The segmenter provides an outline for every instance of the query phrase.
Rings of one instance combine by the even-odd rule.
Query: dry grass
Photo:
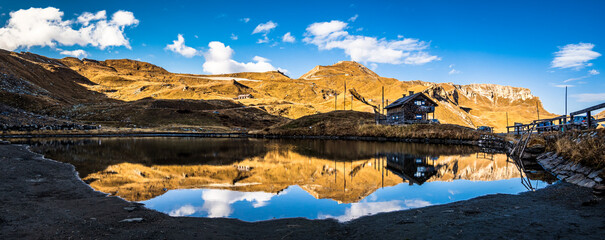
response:
[[[567,159],[586,166],[598,169],[605,168],[605,129],[597,129],[599,130],[583,131],[571,131],[566,133],[548,134],[541,135],[539,138],[546,140],[546,147],[547,151],[552,151],[557,153]]]
[[[306,116],[266,130],[262,133],[279,135],[333,136],[349,136],[372,137],[404,138],[426,139],[424,138],[441,139],[476,140],[484,133],[469,128],[448,124],[418,124],[403,126],[394,126],[376,125],[374,122],[374,115],[370,113],[350,111],[332,111],[334,112],[323,113]]]

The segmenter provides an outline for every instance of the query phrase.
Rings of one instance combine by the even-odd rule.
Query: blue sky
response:
[[[605,2],[599,1],[460,1],[283,1],[276,2],[264,1],[148,1],[143,4],[124,1],[1,1],[0,6],[0,48],[18,51],[29,51],[47,56],[61,58],[75,50],[83,50],[88,58],[99,59],[129,58],[153,63],[173,72],[200,73],[241,70],[283,69],[291,76],[297,78],[317,65],[329,65],[342,60],[356,60],[373,69],[380,75],[405,81],[416,80],[462,84],[477,83],[492,83],[530,88],[533,94],[542,99],[547,110],[557,113],[564,113],[562,85],[573,85],[569,89],[569,110],[575,110],[605,101],[605,80],[601,73],[605,68],[604,45]],[[34,35],[38,42],[14,29],[26,23],[10,24],[11,12],[32,7],[44,9],[51,6],[64,14],[59,18],[66,32]],[[71,29],[78,31],[93,25],[98,29],[103,20],[109,32],[119,35],[106,34],[69,35]],[[24,22],[31,18],[26,14],[38,16],[57,16],[49,11],[47,15],[32,11],[23,13]],[[86,12],[92,13],[90,26],[78,20]],[[180,33],[184,42],[169,49]],[[295,41],[283,42],[285,33],[289,33]],[[320,35],[326,28],[330,35]],[[104,10],[105,16],[95,15]]]

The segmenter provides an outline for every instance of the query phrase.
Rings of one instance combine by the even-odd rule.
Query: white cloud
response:
[[[22,47],[29,48],[35,46],[45,46],[54,47],[58,45],[71,46],[76,45],[85,46],[89,45],[102,49],[113,46],[123,46],[130,48],[129,40],[124,36],[124,30],[126,26],[138,25],[139,21],[134,16],[132,12],[123,11],[119,11],[113,14],[111,20],[108,20],[105,11],[100,11],[95,14],[86,12],[82,14],[75,20],[63,20],[64,13],[56,8],[48,7],[46,8],[35,8],[23,9],[10,13],[10,18],[5,26],[0,29],[0,48],[8,50],[14,50]],[[82,26],[77,29],[73,26],[78,24]]]
[[[374,71],[377,69],[378,65],[375,63],[370,63],[370,69]]]
[[[238,40],[238,36],[232,33],[230,37],[232,40]]]
[[[78,17],[77,20],[77,21],[85,26],[87,26],[89,25],[91,21],[106,19],[106,12],[107,11],[103,10],[101,11],[100,11],[95,14],[87,12],[85,12]]]
[[[139,23],[139,20],[137,20],[132,12],[124,11],[117,11],[117,12],[113,14],[111,22],[119,26],[124,26],[135,25]]]
[[[165,49],[179,54],[185,57],[190,58],[195,56],[199,54],[199,52],[195,49],[191,47],[186,46],[185,44],[185,40],[182,34],[178,34],[177,40],[174,40],[172,44],[167,45]]]
[[[252,34],[261,33],[267,33],[273,29],[277,27],[277,23],[271,22],[273,21],[269,21],[266,23],[262,23],[258,25],[257,26],[253,31]]]
[[[205,62],[203,65],[203,70],[212,74],[220,74],[242,72],[264,72],[277,70],[274,66],[270,64],[268,59],[257,56],[253,58],[253,62],[244,63],[236,61],[232,59],[234,52],[229,46],[225,46],[222,42],[214,41],[209,43],[209,50],[204,54]]]
[[[202,209],[208,213],[208,217],[212,218],[221,217],[228,217],[233,211],[231,204],[241,201],[245,201],[252,202],[252,206],[255,208],[266,206],[271,199],[271,198],[277,194],[262,192],[241,192],[226,190],[211,189],[209,190],[204,190],[202,194],[202,198],[204,202]]]
[[[592,66],[592,64],[588,62],[601,56],[601,54],[592,50],[595,45],[590,43],[581,43],[577,44],[568,44],[563,47],[559,47],[560,49],[559,51],[554,53],[555,57],[551,63],[551,67],[556,68],[572,68],[579,69],[588,66]]]
[[[169,216],[176,217],[188,216],[192,215],[198,211],[199,209],[193,206],[188,204],[188,205],[181,206],[180,208],[173,210],[168,213]]]
[[[584,79],[589,77],[591,75],[587,75],[587,76],[578,77],[574,78],[570,78],[566,80],[562,81],[565,83],[575,81]]]
[[[368,202],[352,203],[350,207],[345,210],[345,214],[340,216],[324,215],[320,215],[317,217],[321,219],[330,218],[334,218],[342,222],[349,221],[363,216],[375,214],[385,212],[389,212],[412,208],[418,208],[428,206],[432,204],[428,202],[423,200],[391,200],[393,201],[379,202]]]
[[[356,14],[347,20],[350,22],[355,22],[359,15],[357,14]]]
[[[454,64],[451,64],[448,66],[451,70],[447,73],[450,75],[458,74],[462,73],[461,71],[454,69],[455,64],[454,66]]]
[[[88,57],[88,53],[85,51],[81,49],[77,49],[77,50],[70,51],[66,50],[60,52],[60,54],[64,55],[71,56],[78,58]]]
[[[242,18],[239,20],[245,23],[248,23],[250,20],[250,18]]]
[[[268,43],[270,41],[268,37],[265,35],[263,38],[259,39],[258,39],[256,43],[260,44],[264,43]]]
[[[572,95],[572,97],[577,98],[577,101],[580,102],[590,102],[605,101],[605,93],[593,93],[595,94],[589,93],[582,93],[584,94],[580,94]]]
[[[455,69],[451,69],[448,73],[450,75],[459,74],[463,72],[460,71]]]
[[[561,88],[569,87],[573,87],[576,85],[568,85],[564,84],[560,84],[558,85],[554,85],[554,87]]]
[[[398,40],[389,40],[359,35],[351,35],[345,30],[349,24],[341,21],[334,20],[329,22],[324,22],[314,23],[308,26],[303,41],[307,43],[316,45],[320,50],[343,49],[345,53],[354,61],[379,63],[402,64],[400,63],[418,65],[441,59],[438,57],[429,54],[423,51],[429,48],[429,44],[423,41],[417,39],[405,38]]]
[[[601,73],[597,70],[595,69],[594,69],[590,70],[588,73],[591,75],[597,75]]]
[[[283,43],[284,42],[293,43],[295,42],[295,37],[292,36],[290,32],[286,33],[282,38]]]

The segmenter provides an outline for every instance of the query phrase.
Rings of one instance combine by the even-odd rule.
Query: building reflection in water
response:
[[[421,185],[437,173],[435,166],[435,161],[438,157],[431,157],[427,155],[418,155],[402,153],[388,153],[383,155],[386,160],[386,169],[390,171],[405,180],[409,182],[410,185],[416,184]]]

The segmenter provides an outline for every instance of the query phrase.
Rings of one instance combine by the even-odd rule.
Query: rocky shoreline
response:
[[[540,145],[537,145],[526,148],[519,160],[526,166],[538,165],[545,170],[560,180],[583,187],[591,188],[596,195],[603,195],[605,192],[605,169],[593,169],[591,168],[564,158],[553,152],[546,152],[544,146]],[[509,155],[517,155],[517,152],[513,152],[513,148],[511,143],[509,143],[507,148]]]
[[[559,179],[570,183],[589,188],[593,188],[596,194],[603,194],[605,191],[605,183],[603,180],[604,169],[596,170],[586,167],[581,164],[568,161],[552,152],[547,152],[542,154],[536,158],[537,162],[546,170],[550,172]]]

